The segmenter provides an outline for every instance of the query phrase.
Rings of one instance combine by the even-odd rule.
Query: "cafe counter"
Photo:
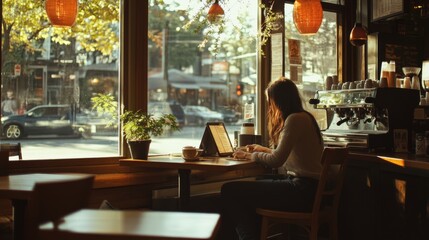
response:
[[[355,152],[352,151],[350,154],[351,158],[350,158],[352,166],[361,163],[358,161],[369,163],[378,164],[382,165],[386,167],[390,166],[398,170],[402,169],[403,171],[412,172],[422,172],[425,176],[429,176],[429,156],[416,156],[415,154],[405,153],[377,153]]]
[[[418,157],[413,154],[399,153],[372,153],[351,151],[339,212],[340,238],[346,240],[361,239],[429,239],[428,201],[429,197],[429,158],[424,156]]]

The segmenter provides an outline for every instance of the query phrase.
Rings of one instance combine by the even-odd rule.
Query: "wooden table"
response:
[[[58,230],[54,230],[52,223],[43,224],[39,228],[39,232],[41,239],[50,240],[73,240],[77,239],[82,240],[107,239],[122,240],[165,239],[214,239],[219,226],[220,215],[215,213],[166,212],[162,211],[108,210],[98,210],[82,209],[65,217],[63,222],[58,226]]]
[[[18,240],[25,239],[25,218],[26,214],[27,202],[31,197],[32,192],[35,184],[39,182],[46,182],[66,180],[79,178],[87,175],[81,174],[21,174],[23,175],[18,175],[0,176],[0,199],[10,199],[12,202],[14,214],[14,239]]]
[[[119,160],[121,166],[168,169],[178,169],[178,185],[179,209],[184,210],[189,205],[190,195],[190,176],[192,170],[221,171],[228,171],[241,169],[254,167],[258,164],[252,161],[237,161],[230,158],[208,157],[203,157],[198,161],[186,161],[180,157],[149,157],[149,160],[127,159]]]

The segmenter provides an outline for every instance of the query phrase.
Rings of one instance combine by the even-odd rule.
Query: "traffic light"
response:
[[[242,83],[240,83],[236,85],[236,95],[238,96],[242,96],[243,94],[244,88],[244,84]]]

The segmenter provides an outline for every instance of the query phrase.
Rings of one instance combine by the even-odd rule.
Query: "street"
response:
[[[51,136],[22,138],[18,140],[13,140],[1,139],[1,143],[13,143],[20,142],[22,146],[22,154],[24,160],[59,159],[82,158],[112,157],[119,156],[119,140],[117,136],[101,135],[94,134],[92,137],[87,139],[78,137]],[[189,145],[198,147],[203,135],[204,128],[197,126],[184,126],[181,131],[172,133],[161,137],[153,138],[150,147],[150,154],[157,154],[180,153],[183,146]],[[227,130],[230,137],[231,143],[233,143],[233,132],[241,129],[239,124],[226,125]],[[11,157],[11,161],[19,159],[16,157]]]

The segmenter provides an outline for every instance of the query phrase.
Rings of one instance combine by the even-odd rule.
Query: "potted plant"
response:
[[[140,110],[134,111],[126,110],[120,117],[123,130],[123,135],[127,141],[132,158],[141,159],[147,159],[152,136],[160,136],[166,131],[175,131],[180,130],[176,117],[171,114],[166,114],[159,116],[148,114]],[[106,127],[117,127],[117,121],[118,103],[111,94],[102,94],[100,93],[90,99],[93,105],[92,108],[101,116],[108,117]]]
[[[123,135],[127,141],[132,158],[139,159],[147,159],[148,157],[149,148],[151,141],[151,137],[158,136],[162,135],[165,131],[176,131],[180,129],[178,124],[174,115],[170,114],[165,114],[161,116],[155,116],[144,112],[140,110],[134,111],[130,111],[126,110],[120,117],[122,124]]]

